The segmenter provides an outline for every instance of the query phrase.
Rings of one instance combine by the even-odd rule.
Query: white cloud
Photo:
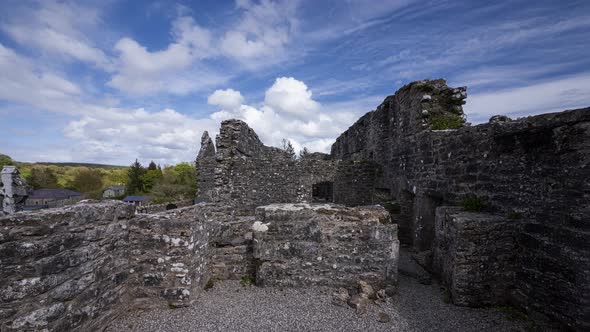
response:
[[[19,55],[11,49],[0,44],[0,83],[0,99],[16,103],[20,103],[33,106],[42,109],[59,112],[72,112],[76,109],[78,105],[77,101],[81,92],[81,88],[58,73],[49,70],[36,64],[33,60]]]
[[[208,104],[218,106],[223,110],[227,110],[232,111],[238,109],[242,103],[243,103],[244,99],[240,92],[232,89],[227,89],[225,90],[217,90],[212,94],[208,98]]]
[[[70,2],[45,1],[39,2],[39,6],[27,14],[26,19],[17,15],[10,17],[4,17],[5,21],[0,25],[0,29],[21,45],[64,56],[64,57],[90,63],[108,70],[111,66],[110,60],[105,53],[96,46],[85,36],[84,31],[95,28],[100,19],[97,9]]]
[[[554,112],[590,106],[590,72],[579,75],[573,76],[547,82],[484,93],[470,95],[467,99],[467,103],[464,107],[469,120],[476,123],[485,122],[493,115],[502,114],[515,117]]]
[[[199,61],[216,54],[211,44],[211,34],[208,30],[197,25],[192,18],[184,16],[174,20],[172,27],[172,35],[174,40],[166,49],[157,51],[150,51],[131,38],[122,38],[115,45],[115,49],[118,53],[118,58],[116,62],[116,71],[108,85],[124,92],[138,95],[142,95],[160,92],[182,95],[222,83],[227,80],[227,76],[219,74],[205,66]]]
[[[279,112],[283,113],[287,113],[294,116],[308,117],[319,109],[319,104],[312,99],[312,93],[304,83],[291,77],[282,77],[276,79],[275,83],[265,92],[265,104]]]
[[[291,77],[282,77],[276,79],[274,84],[266,90],[264,104],[258,108],[248,105],[242,105],[232,111],[225,107],[210,116],[212,120],[219,121],[232,118],[242,119],[254,129],[265,144],[279,147],[283,138],[289,139],[296,150],[300,150],[305,146],[311,151],[329,152],[330,146],[338,135],[348,126],[354,122],[354,114],[349,109],[343,110],[333,109],[331,113],[325,112],[321,105],[312,98],[312,93],[304,83]]]
[[[142,109],[103,108],[100,112],[84,116],[78,120],[69,122],[63,131],[65,136],[77,142],[72,148],[72,154],[83,160],[124,163],[136,158],[144,162],[151,160],[161,163],[176,163],[182,161],[189,161],[195,158],[199,145],[200,136],[204,130],[215,131],[218,124],[211,119],[195,119],[170,109],[166,109],[158,112],[149,112]]]
[[[238,61],[243,65],[253,67],[266,66],[284,60],[287,51],[286,47],[289,42],[294,31],[297,27],[296,12],[299,1],[271,1],[263,0],[256,4],[249,1],[236,1],[236,8],[243,10],[242,16],[236,25],[229,29],[220,40],[220,49],[225,55]]]

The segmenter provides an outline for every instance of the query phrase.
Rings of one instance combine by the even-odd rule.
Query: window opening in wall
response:
[[[312,202],[333,202],[333,182],[326,181],[324,182],[320,182],[313,185],[312,190]]]

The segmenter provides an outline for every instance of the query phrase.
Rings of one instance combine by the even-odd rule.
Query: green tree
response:
[[[151,161],[148,167],[148,170],[157,170],[157,165],[152,161]]]
[[[195,166],[188,163],[181,163],[174,166],[168,166],[164,168],[162,177],[157,182],[154,186],[151,193],[154,202],[161,203],[181,200],[192,199],[196,193],[196,170]]]
[[[57,177],[52,170],[46,167],[33,167],[30,172],[29,176],[26,179],[27,183],[35,189],[53,189],[60,188]]]
[[[300,151],[299,158],[302,159],[306,158],[309,154],[309,152],[307,148],[306,147],[302,147],[304,148]]]
[[[290,158],[294,159],[296,158],[296,154],[294,149],[290,141],[284,138],[282,140],[282,148],[290,157]]]
[[[15,165],[15,164],[14,160],[10,159],[12,158],[6,155],[0,154],[0,170],[6,165]]]
[[[139,163],[137,159],[133,164],[132,164],[128,170],[127,175],[127,179],[126,188],[127,194],[132,195],[138,193],[144,192],[144,185],[142,177],[146,173],[146,169]]]
[[[103,186],[102,173],[100,170],[83,167],[78,170],[73,179],[70,185],[75,190],[83,193],[87,193],[101,191]]]
[[[153,187],[156,183],[163,175],[161,170],[156,167],[155,169],[148,169],[141,177],[144,187],[145,192],[150,192]]]

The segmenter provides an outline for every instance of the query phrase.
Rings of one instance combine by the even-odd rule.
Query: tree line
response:
[[[166,202],[193,198],[196,192],[196,171],[195,166],[185,162],[175,165],[161,167],[152,161],[147,167],[143,167],[137,160],[129,167],[101,166],[97,167],[52,165],[45,165],[17,162],[8,156],[0,154],[0,170],[5,165],[13,165],[17,166],[26,182],[34,189],[69,189],[84,193],[88,198],[101,199],[104,187],[119,185],[126,185],[126,195],[150,195],[154,202]]]

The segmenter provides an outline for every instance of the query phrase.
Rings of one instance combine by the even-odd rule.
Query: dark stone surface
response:
[[[435,240],[433,252],[433,269],[440,274],[440,278],[449,291],[454,304],[466,306],[495,306],[506,305],[510,303],[510,296],[515,284],[515,266],[517,249],[515,239],[519,225],[519,221],[509,220],[506,217],[484,213],[467,212],[460,208],[452,207],[438,207],[436,213]]]
[[[338,138],[332,149],[332,157],[336,159],[376,162],[383,170],[373,183],[376,188],[388,188],[392,196],[401,206],[401,214],[395,219],[399,223],[400,240],[420,251],[431,249],[434,242],[435,209],[443,205],[459,205],[466,196],[474,195],[480,198],[490,212],[519,219],[519,229],[515,242],[517,253],[515,289],[512,301],[530,312],[539,312],[570,327],[581,329],[590,329],[590,298],[579,294],[590,294],[590,273],[588,269],[590,253],[590,134],[590,108],[539,115],[510,121],[496,117],[489,123],[452,130],[431,130],[427,119],[423,119],[424,95],[431,95],[428,108],[451,113],[456,105],[445,101],[453,90],[443,80],[413,82],[386,99],[375,111],[367,113]]]

